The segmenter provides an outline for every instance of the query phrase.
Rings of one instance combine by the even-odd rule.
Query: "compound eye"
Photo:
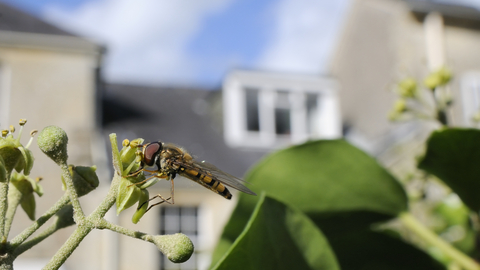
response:
[[[161,152],[162,148],[162,144],[159,142],[155,142],[153,143],[148,144],[144,147],[143,154],[143,162],[148,166],[153,166],[155,162],[155,157]]]

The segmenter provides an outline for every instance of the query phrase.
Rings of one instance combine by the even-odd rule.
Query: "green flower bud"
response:
[[[7,179],[7,172],[5,167],[5,163],[3,159],[0,154],[0,182],[5,182]]]
[[[194,251],[194,247],[192,242],[186,235],[179,233],[171,235],[159,235],[153,237],[153,242],[161,252],[167,256],[169,260],[175,263],[181,263],[186,261],[190,258]]]
[[[20,201],[20,204],[31,220],[35,220],[35,211],[36,207],[35,198],[33,194],[34,192],[41,196],[43,195],[43,190],[39,184],[34,180],[22,174],[13,173],[11,178],[10,187],[16,189],[20,193],[22,197]]]
[[[132,222],[136,225],[146,212],[148,208],[149,197],[149,193],[148,190],[144,189],[143,190],[139,200],[137,210],[132,217]]]
[[[406,78],[408,79],[405,79],[398,84],[398,89],[401,96],[405,98],[414,98],[417,94],[417,83],[414,79],[410,78]]]
[[[79,197],[83,196],[87,194],[98,187],[99,183],[98,175],[97,177],[96,172],[96,166],[86,167],[88,166],[79,166],[69,165],[69,171],[72,178],[75,189]],[[63,190],[66,190],[66,184],[64,179],[62,175]]]
[[[22,197],[21,202],[21,206],[22,208],[30,219],[31,221],[35,220],[35,216],[36,204],[35,199],[32,192],[28,194],[24,194]]]
[[[144,140],[140,138],[138,138],[126,143],[124,141],[122,150],[120,151],[120,155],[123,168],[127,169],[129,170],[125,171],[123,175],[128,175],[135,171],[139,168],[140,164],[137,160],[138,145],[142,145],[141,144]]]
[[[71,204],[68,204],[61,208],[56,214],[56,219],[54,222],[56,226],[57,229],[59,229],[71,226],[75,224],[75,222],[73,216],[73,208]]]
[[[139,201],[143,193],[142,190],[135,185],[131,185],[133,184],[125,178],[122,178],[118,187],[118,193],[116,202],[117,210],[117,215],[124,210],[127,209]]]
[[[446,226],[459,225],[467,225],[469,221],[469,211],[467,207],[461,201],[456,194],[451,194],[442,200],[432,211],[440,216],[447,222]],[[444,229],[446,228],[441,228]]]
[[[404,99],[400,99],[395,102],[393,110],[396,112],[401,113],[407,111],[407,104],[405,100]]]
[[[43,189],[39,183],[35,180],[23,174],[13,172],[12,175],[11,180],[11,184],[23,194],[31,193],[33,192],[37,193],[38,197],[43,195]]]
[[[433,90],[439,86],[441,85],[441,78],[437,73],[433,73],[426,77],[424,81],[425,86],[431,90]]]
[[[23,146],[18,147],[22,155],[22,158],[20,158],[16,166],[15,165],[15,170],[20,173],[23,170],[24,175],[29,175],[32,168],[33,167],[34,159],[32,152],[28,149],[23,147]]]
[[[6,172],[9,173],[14,169],[21,158],[22,154],[18,148],[19,145],[17,144],[15,140],[8,138],[0,138],[0,156],[2,157],[3,161],[3,165]],[[5,177],[2,177],[0,181],[6,181]]]
[[[38,137],[37,142],[40,149],[57,164],[66,164],[68,159],[67,150],[68,137],[64,130],[58,127],[54,126],[48,126],[41,131]]]
[[[439,75],[441,79],[441,84],[444,85],[445,85],[450,82],[451,78],[452,78],[452,74],[450,70],[445,67],[441,67],[437,72]]]
[[[113,133],[109,134],[109,136],[110,141],[112,150],[112,161],[115,172],[118,175],[122,175],[123,168],[119,151],[118,152],[117,138],[115,133]]]
[[[428,75],[424,82],[425,86],[432,90],[433,90],[438,87],[441,86],[445,85],[451,81],[452,75],[450,71],[447,68],[443,67]]]

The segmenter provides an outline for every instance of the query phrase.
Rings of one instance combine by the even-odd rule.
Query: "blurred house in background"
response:
[[[102,47],[83,38],[71,34],[20,11],[0,3],[0,127],[7,130],[9,125],[14,125],[18,131],[18,122],[21,117],[28,120],[23,133],[22,143],[28,143],[30,130],[43,128],[48,125],[57,125],[66,130],[69,136],[69,162],[76,164],[92,165],[95,154],[94,141],[96,137],[96,90],[98,86],[98,77],[103,51]],[[39,150],[35,142],[30,147],[36,158],[36,163],[31,173],[31,177],[43,176],[42,184],[45,190],[44,196],[37,201],[37,216],[41,215],[59,199],[62,193],[59,168]],[[64,241],[67,234],[65,231],[54,235],[38,246],[23,254],[16,267],[20,268],[27,265],[39,270],[45,263],[45,258],[51,257]],[[30,222],[23,210],[19,209],[10,235],[15,235],[22,231]],[[94,259],[100,248],[94,245],[82,255]]]
[[[479,10],[450,1],[451,3],[426,0],[353,0],[347,15],[331,65],[331,74],[341,85],[340,99],[343,122],[345,126],[345,137],[369,152],[379,157],[388,165],[395,164],[399,153],[395,145],[413,139],[418,143],[411,144],[401,151],[414,153],[431,128],[422,121],[411,122],[406,124],[390,123],[387,117],[397,96],[392,93],[396,83],[407,77],[414,77],[421,84],[428,73],[445,66],[452,70],[454,77],[449,88],[455,104],[449,116],[455,126],[472,126],[472,116],[480,107],[479,84],[480,56],[478,49],[480,42],[480,15]]]
[[[103,125],[104,137],[113,132],[117,134],[119,141],[124,139],[143,138],[148,142],[160,140],[177,144],[184,147],[200,160],[206,160],[224,171],[239,177],[243,176],[251,166],[272,150],[316,138],[337,138],[341,136],[341,123],[339,114],[336,83],[332,80],[318,77],[248,71],[234,71],[225,79],[223,91],[204,91],[193,89],[107,84],[104,92]],[[175,205],[154,208],[136,225],[131,224],[130,219],[135,209],[130,209],[120,215],[120,225],[147,232],[168,233],[184,232],[193,240],[196,249],[192,259],[179,266],[173,265],[150,244],[120,236],[119,263],[122,269],[134,269],[140,265],[145,269],[156,269],[160,263],[160,269],[206,269],[210,262],[210,257],[237,198],[237,191],[230,188],[234,200],[229,201],[191,181],[178,176],[175,181]],[[161,182],[148,189],[151,195],[159,193],[167,197],[170,192],[170,184]],[[138,249],[139,245],[144,245],[145,249]],[[136,259],[142,258],[141,263]],[[255,186],[248,186],[254,190]]]
[[[242,70],[231,71],[225,78],[222,91],[199,91],[203,89],[171,87],[150,87],[109,83],[102,85],[99,78],[103,49],[97,45],[4,5],[0,5],[0,124],[15,123],[20,118],[28,118],[27,128],[42,128],[47,125],[58,125],[66,130],[70,139],[69,150],[70,162],[79,165],[97,165],[101,171],[111,167],[105,160],[109,154],[107,134],[116,133],[119,141],[141,137],[150,142],[158,140],[175,143],[184,147],[201,160],[206,160],[227,172],[240,177],[264,155],[275,149],[317,138],[339,138],[344,133],[349,140],[389,162],[389,149],[403,139],[419,136],[414,130],[419,124],[390,124],[386,118],[396,97],[391,91],[394,83],[407,76],[422,78],[431,70],[447,64],[456,74],[451,90],[455,100],[462,101],[462,92],[466,100],[452,113],[455,124],[469,124],[470,114],[478,109],[480,57],[476,50],[480,41],[480,26],[477,12],[463,6],[439,4],[429,1],[375,0],[353,0],[333,57],[329,77]],[[238,195],[233,189],[233,200],[229,201],[191,181],[178,177],[175,182],[175,206],[155,207],[136,225],[130,222],[135,206],[123,212],[117,217],[109,215],[107,219],[131,229],[154,234],[168,234],[180,231],[190,236],[196,247],[196,252],[188,263],[174,266],[165,259],[152,244],[105,231],[93,231],[65,264],[65,269],[206,269],[210,255]],[[46,195],[38,201],[38,213],[42,213],[60,197],[59,169],[35,148],[31,147],[38,159],[31,176],[43,175]],[[24,254],[21,259],[42,266],[42,258],[49,259],[72,229],[66,229]],[[89,200],[82,200],[86,214],[107,194],[101,186]],[[169,195],[170,184],[162,181],[149,189],[151,194]],[[12,233],[19,233],[27,223],[26,215],[19,211]],[[103,172],[100,180],[107,187],[109,179]]]
[[[255,151],[244,151],[228,147],[222,137],[221,97],[218,91],[203,91],[199,89],[191,89],[172,87],[148,87],[133,85],[106,84],[104,102],[103,130],[105,139],[109,133],[116,133],[119,141],[125,139],[144,138],[146,142],[162,141],[174,143],[184,147],[200,160],[206,160],[226,172],[241,177],[249,167],[261,158],[266,153],[262,148]],[[117,236],[118,252],[115,257],[118,261],[119,269],[193,269],[206,269],[210,262],[210,256],[234,205],[238,193],[230,188],[233,195],[232,202],[181,176],[175,178],[175,205],[165,205],[151,209],[138,224],[132,224],[131,219],[136,207],[126,210],[120,214],[118,223],[134,230],[158,234],[170,234],[182,231],[191,238],[195,246],[195,252],[191,259],[180,266],[172,264],[152,244],[122,236]],[[148,189],[152,196],[159,193],[168,197],[170,193],[170,185],[163,180]]]

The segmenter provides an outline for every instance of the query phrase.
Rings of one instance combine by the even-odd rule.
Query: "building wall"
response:
[[[392,131],[400,127],[399,123],[390,123],[387,117],[397,96],[393,91],[397,83],[407,77],[416,78],[421,86],[423,80],[430,72],[428,51],[435,50],[437,46],[443,47],[442,55],[445,65],[452,70],[454,77],[450,85],[450,90],[455,103],[454,107],[450,116],[454,125],[464,125],[462,107],[462,100],[460,89],[461,78],[466,72],[480,69],[480,56],[476,51],[480,43],[480,33],[477,21],[467,24],[474,27],[469,27],[444,19],[441,33],[438,42],[427,45],[424,19],[426,14],[414,13],[404,1],[396,0],[354,0],[351,5],[331,65],[331,71],[333,76],[338,79],[342,90],[340,94],[342,114],[344,123],[356,133],[361,135],[365,141],[381,141],[381,139],[392,135]],[[468,19],[458,19],[463,22]]]
[[[336,52],[331,65],[332,75],[339,80],[342,90],[340,94],[342,115],[344,123],[357,130],[369,139],[380,136],[388,130],[389,126],[387,116],[395,97],[388,91],[397,78],[398,64],[397,51],[403,46],[397,42],[401,40],[399,36],[402,29],[401,18],[407,10],[395,1],[368,0],[366,1],[353,1],[341,34]],[[412,53],[403,48],[403,53],[408,54]]]
[[[70,163],[78,165],[93,165],[92,158],[92,143],[95,133],[95,73],[99,63],[100,52],[96,50],[73,50],[69,48],[50,48],[44,44],[37,47],[34,42],[17,45],[5,42],[5,37],[9,35],[2,32],[0,36],[0,101],[2,105],[0,117],[0,128],[6,129],[10,124],[16,126],[18,136],[18,119],[23,118],[28,120],[22,135],[22,141],[25,145],[30,138],[29,134],[31,130],[36,129],[40,130],[49,125],[56,125],[64,129],[69,137],[68,153]],[[36,213],[38,217],[53,205],[63,194],[59,168],[39,150],[35,140],[30,147],[36,159],[30,176],[34,178],[38,176],[44,177],[41,183],[44,189],[44,195],[36,200],[37,206]],[[55,234],[21,256],[19,260],[31,260],[44,264],[64,242],[74,228],[67,228]],[[21,208],[19,208],[12,227],[10,239],[31,223]],[[100,248],[99,243],[84,249],[81,245],[82,261],[87,256],[95,257],[99,252]],[[71,265],[79,265],[74,256],[66,264],[67,269],[76,269]],[[95,200],[84,202],[88,213]],[[36,34],[31,34],[31,41],[35,40]],[[21,34],[24,38],[30,34]],[[51,39],[62,39],[56,36]],[[82,264],[81,269],[87,264]],[[45,34],[42,38],[48,38]]]

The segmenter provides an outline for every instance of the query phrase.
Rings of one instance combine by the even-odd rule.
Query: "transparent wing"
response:
[[[204,161],[200,162],[195,160],[191,163],[187,164],[183,163],[178,165],[180,165],[191,169],[200,171],[200,172],[210,176],[214,179],[228,186],[248,194],[258,195],[252,191],[247,187],[245,185],[247,182],[239,178],[229,174],[222,171],[212,164]]]

